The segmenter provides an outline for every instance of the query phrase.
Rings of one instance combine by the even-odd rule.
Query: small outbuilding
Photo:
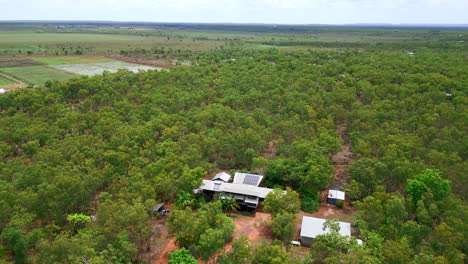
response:
[[[225,172],[221,172],[221,173],[216,174],[214,178],[213,177],[213,181],[221,181],[226,182],[226,183],[230,181],[231,177],[231,175],[229,175],[229,174]]]
[[[337,190],[329,190],[328,196],[327,199],[327,203],[329,204],[336,205],[338,200],[342,200],[344,203],[345,197],[345,192]]]
[[[164,202],[158,204],[153,208],[153,212],[157,213],[158,212],[161,210],[166,203]]]
[[[324,230],[323,226],[326,221],[326,219],[317,218],[313,217],[303,216],[301,228],[300,233],[300,242],[302,246],[310,247],[314,240],[317,236],[326,234],[330,232],[329,228]],[[351,224],[344,222],[338,222],[340,228],[339,233],[342,236],[351,236]]]

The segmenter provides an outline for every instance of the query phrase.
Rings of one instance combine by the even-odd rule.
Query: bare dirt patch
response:
[[[256,245],[260,244],[264,241],[270,241],[274,240],[272,228],[267,224],[271,219],[271,215],[268,213],[260,212],[256,212],[255,216],[248,216],[236,215],[233,220],[236,225],[235,235],[234,233],[233,241],[243,236],[247,237],[251,245]],[[229,252],[232,248],[232,242],[227,244],[224,248],[222,252]],[[211,259],[212,262],[208,261],[207,263],[215,262],[218,257],[221,253],[219,253],[214,256]],[[204,262],[199,261],[200,264]]]
[[[168,263],[169,259],[168,254],[173,251],[178,249],[177,245],[175,243],[175,238],[172,238],[167,241],[166,246],[158,255],[161,256],[154,261],[153,260],[153,264],[164,264]]]
[[[353,154],[351,151],[351,149],[348,135],[346,133],[347,126],[342,124],[337,126],[336,131],[340,134],[343,141],[342,148],[340,151],[336,153],[332,156],[333,166],[335,170],[334,175],[334,181],[330,187],[337,188],[341,186],[350,182],[350,176],[347,171],[349,165],[353,158]]]
[[[0,68],[5,67],[21,67],[32,66],[45,65],[45,64],[40,62],[25,58],[0,58]]]
[[[238,239],[242,236],[247,236],[249,240],[253,245],[256,242],[260,242],[265,240],[269,240],[273,239],[273,233],[271,227],[267,224],[271,219],[271,215],[267,213],[258,212],[253,216],[239,216],[234,219],[235,225],[236,223],[236,228],[235,232],[234,239]]]
[[[263,157],[268,159],[272,159],[276,156],[277,150],[276,145],[277,141],[275,140],[273,140],[269,142],[265,150],[264,149]]]
[[[179,248],[175,245],[175,238],[169,236],[169,232],[167,227],[165,225],[168,217],[166,216],[160,219],[153,219],[151,223],[152,223],[152,235],[149,242],[149,247],[147,252],[142,253],[142,260],[145,260],[153,264],[159,264],[168,263],[168,253]]]

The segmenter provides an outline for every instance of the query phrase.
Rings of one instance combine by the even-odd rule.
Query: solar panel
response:
[[[245,177],[243,183],[243,184],[254,185],[256,186],[259,180],[259,176],[255,175],[245,175]]]

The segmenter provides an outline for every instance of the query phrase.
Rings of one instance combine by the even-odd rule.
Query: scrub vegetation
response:
[[[89,77],[83,76],[66,81],[48,81],[45,86],[33,89],[17,89],[0,96],[0,263],[150,263],[153,259],[146,254],[161,239],[152,208],[165,200],[172,206],[165,223],[180,250],[170,253],[169,263],[195,263],[193,258],[214,263],[415,263],[464,263],[466,254],[467,136],[467,48],[459,41],[467,36],[464,30],[290,27],[219,25],[194,25],[180,30],[173,24],[159,30],[148,25],[134,25],[132,29],[103,27],[62,29],[33,24],[36,34],[83,34],[110,37],[117,33],[128,38],[179,40],[188,47],[193,43],[195,48],[176,48],[156,42],[148,46],[120,46],[108,54],[156,62],[187,62],[186,66],[173,67],[169,70],[136,73],[126,70]],[[218,200],[208,203],[193,193],[205,175],[222,170],[263,171],[266,186],[285,189],[272,192],[263,203],[264,210],[272,213],[271,227],[276,240],[252,245],[245,237],[234,240],[235,227],[229,206]],[[352,206],[359,209],[354,225],[363,245],[332,232],[317,238],[311,249],[297,252],[289,247],[297,211],[301,206],[310,211],[317,209],[320,192],[333,182],[333,156],[344,143],[337,126],[345,127],[353,157],[348,169],[350,179],[344,185]],[[45,66],[7,67],[7,72],[21,79],[33,78],[35,70],[56,70]],[[53,57],[58,48],[42,46],[43,52]],[[43,63],[58,64],[67,60],[45,59]],[[18,26],[9,24],[9,30],[21,31]],[[44,44],[23,42],[33,48]],[[334,231],[335,221],[328,223]],[[207,36],[200,41],[194,36]]]

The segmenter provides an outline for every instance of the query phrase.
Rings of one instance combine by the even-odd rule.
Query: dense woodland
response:
[[[291,203],[280,201],[266,201],[265,210],[273,212],[276,242],[254,247],[244,238],[235,241],[231,250],[220,255],[216,263],[408,263],[423,264],[463,263],[468,250],[466,197],[467,189],[467,91],[468,83],[467,50],[462,47],[425,47],[409,56],[406,50],[384,45],[367,50],[337,50],[219,49],[208,51],[182,51],[195,63],[167,70],[133,73],[126,71],[94,77],[84,77],[65,82],[48,82],[47,87],[35,89],[19,89],[0,96],[0,263],[140,263],[152,234],[153,206],[162,201],[175,201],[175,208],[167,223],[182,249],[172,253],[172,263],[194,263],[194,257],[210,260],[232,238],[234,227],[231,219],[222,213],[227,207],[219,202],[205,204],[190,194],[208,172],[221,169],[260,170],[265,173],[267,187],[287,188],[292,200],[302,200],[303,206],[312,211],[318,204],[318,192],[331,183],[333,170],[331,156],[340,149],[342,139],[335,129],[338,124],[346,124],[355,158],[348,170],[353,180],[345,187],[354,206],[360,209],[356,225],[364,245],[358,246],[333,232],[316,240],[307,257],[300,257],[287,247],[290,232],[279,229],[288,225],[298,208],[281,208]]]

